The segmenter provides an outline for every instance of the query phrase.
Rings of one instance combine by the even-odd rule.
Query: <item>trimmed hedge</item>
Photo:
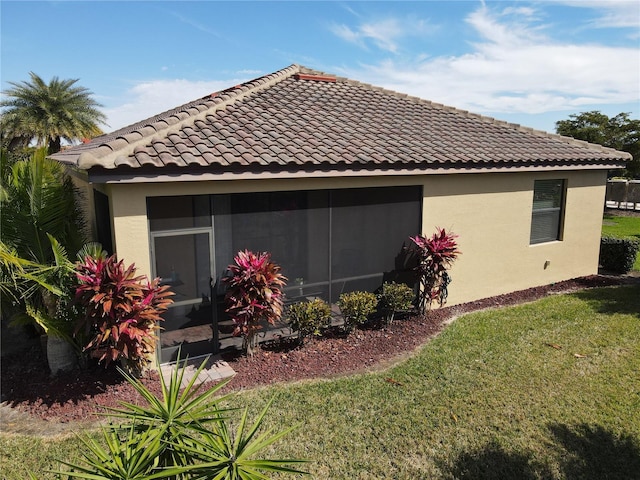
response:
[[[601,239],[599,263],[605,270],[617,273],[628,273],[633,267],[640,245],[639,241],[629,238],[619,238],[607,236]]]

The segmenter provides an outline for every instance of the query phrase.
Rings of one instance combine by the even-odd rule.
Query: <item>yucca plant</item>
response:
[[[347,332],[351,332],[356,325],[362,325],[367,321],[369,316],[375,312],[378,302],[376,295],[370,292],[356,291],[342,294],[341,294],[337,304],[343,316],[344,322],[343,328]]]
[[[157,340],[156,334],[161,316],[172,302],[170,298],[173,294],[166,285],[161,286],[159,277],[149,282],[146,276],[136,276],[136,269],[133,264],[125,268],[122,260],[118,261],[115,255],[95,258],[89,255],[76,265],[76,273],[78,284],[76,291],[76,299],[86,310],[86,314],[79,323],[76,332],[83,331],[91,337],[84,349],[100,361],[108,362],[119,360],[132,372],[140,374],[149,361],[149,356],[154,352]]]
[[[321,328],[327,325],[331,318],[331,309],[327,302],[319,298],[313,300],[296,303],[289,306],[286,313],[288,323],[293,331],[297,331],[299,343],[303,344],[305,339],[312,335],[319,335]]]
[[[291,465],[306,463],[306,460],[290,459],[256,459],[255,456],[287,434],[294,430],[296,426],[288,428],[277,433],[273,433],[273,428],[258,434],[269,408],[273,401],[272,399],[258,417],[252,426],[247,428],[248,409],[244,410],[235,435],[229,429],[226,422],[222,421],[212,425],[212,430],[197,438],[191,439],[191,445],[186,447],[186,451],[191,455],[197,463],[193,466],[190,478],[236,480],[261,480],[269,478],[262,472],[272,472],[294,474],[309,474],[291,467]]]
[[[119,424],[109,423],[103,430],[103,439],[99,441],[88,438],[82,439],[87,450],[82,465],[63,462],[71,471],[55,472],[71,478],[96,479],[217,479],[222,480],[269,479],[263,472],[306,474],[291,467],[304,461],[292,459],[257,459],[263,450],[294,429],[290,427],[276,434],[271,430],[259,433],[271,402],[265,408],[251,427],[247,429],[247,410],[245,410],[235,431],[228,426],[230,410],[219,407],[226,397],[215,397],[228,382],[217,383],[213,388],[204,388],[202,384],[196,384],[197,377],[206,365],[207,359],[203,360],[190,381],[183,388],[184,368],[179,356],[177,366],[167,383],[161,375],[161,395],[157,396],[136,378],[123,371],[124,378],[133,386],[143,399],[144,405],[122,402],[120,408],[108,408],[107,415]]]
[[[429,238],[423,235],[418,235],[410,238],[413,243],[413,249],[418,259],[417,271],[420,287],[418,298],[418,309],[423,315],[435,300],[441,306],[445,303],[448,295],[448,286],[451,280],[447,270],[461,252],[457,248],[456,235],[443,229],[437,228],[435,233]]]
[[[188,460],[183,457],[183,441],[186,436],[209,431],[214,423],[224,421],[222,414],[226,411],[218,408],[218,402],[224,400],[215,398],[228,381],[219,382],[211,388],[204,389],[202,384],[196,383],[198,377],[206,365],[208,359],[204,359],[189,382],[183,387],[184,372],[179,354],[178,353],[177,367],[173,369],[169,382],[160,374],[161,396],[157,396],[146,387],[140,380],[124,371],[122,373],[125,378],[136,390],[145,403],[143,406],[121,401],[120,408],[108,408],[109,416],[126,424],[135,423],[135,428],[139,431],[152,430],[162,439],[162,449],[159,454],[161,466],[182,465]]]
[[[403,283],[385,282],[379,295],[378,294],[379,303],[384,311],[385,313],[385,323],[390,324],[392,323],[397,312],[406,311],[411,309],[415,298],[415,294],[412,288]]]
[[[235,264],[229,265],[228,269],[230,273],[224,280],[228,286],[225,298],[227,307],[226,311],[234,321],[235,327],[234,335],[243,336],[243,348],[248,356],[252,356],[257,345],[256,332],[262,328],[262,323],[267,322],[273,325],[283,315],[283,289],[287,279],[280,273],[281,267],[272,261],[270,254],[265,252],[257,254],[247,250],[238,252],[234,259]]]
[[[161,466],[160,457],[166,446],[159,435],[150,428],[141,432],[133,424],[123,431],[115,429],[111,426],[102,429],[102,442],[89,437],[80,438],[85,447],[84,464],[76,464],[64,461],[59,462],[72,469],[68,471],[60,471],[50,472],[65,476],[65,478],[75,478],[91,480],[102,479],[125,480],[145,480],[177,478],[189,469],[180,466],[166,467]]]

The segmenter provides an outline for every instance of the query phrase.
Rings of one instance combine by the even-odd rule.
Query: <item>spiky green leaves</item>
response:
[[[78,79],[61,79],[54,77],[47,83],[35,73],[30,72],[31,81],[15,82],[8,82],[12,87],[3,92],[5,99],[0,102],[0,106],[4,108],[0,120],[0,124],[7,138],[16,138],[37,139],[39,146],[49,146],[49,153],[55,153],[60,150],[60,138],[70,141],[93,137],[101,133],[98,124],[105,122],[106,116],[98,109],[101,105],[91,98],[91,93],[87,88],[76,85]]]
[[[291,466],[305,461],[292,459],[260,459],[261,452],[290,432],[292,427],[275,433],[272,429],[260,432],[271,403],[270,401],[253,424],[249,426],[247,410],[244,410],[237,428],[233,431],[227,424],[229,410],[220,408],[221,398],[215,397],[226,383],[220,383],[209,389],[196,384],[196,379],[207,363],[205,359],[185,387],[181,386],[184,379],[184,367],[176,367],[167,383],[162,379],[162,396],[157,396],[137,379],[123,372],[125,377],[134,387],[144,401],[144,406],[123,402],[121,408],[110,409],[110,417],[123,423],[118,426],[110,423],[103,431],[103,440],[82,439],[86,449],[84,462],[79,465],[63,462],[72,471],[60,472],[72,478],[134,480],[171,479],[198,479],[241,480],[268,479],[267,472],[306,474]]]

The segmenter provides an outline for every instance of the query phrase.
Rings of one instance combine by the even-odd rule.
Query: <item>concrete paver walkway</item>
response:
[[[205,366],[196,380],[195,384],[203,383],[211,381],[219,381],[234,376],[235,372],[219,355],[214,356],[209,356]],[[184,388],[193,378],[197,370],[206,357],[198,357],[194,358],[189,358],[180,362],[184,367],[184,372],[181,387]],[[176,367],[176,363],[165,364],[160,367],[161,373],[166,383],[170,380],[171,375]]]

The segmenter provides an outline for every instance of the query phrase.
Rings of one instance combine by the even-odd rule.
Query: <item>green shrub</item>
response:
[[[629,238],[618,238],[606,236],[601,239],[599,263],[605,270],[617,273],[628,273],[633,267],[640,245],[639,241]]]
[[[304,343],[305,338],[312,335],[319,335],[322,327],[327,325],[331,317],[331,309],[327,302],[319,298],[312,299],[314,300],[296,303],[288,307],[287,312],[288,322],[292,329],[298,333],[299,342]]]
[[[396,312],[409,310],[411,308],[415,298],[415,294],[412,288],[407,285],[402,283],[398,284],[394,282],[385,282],[383,285],[382,290],[378,297],[381,305],[385,313],[385,323],[389,324],[393,322],[394,317]]]
[[[370,315],[376,311],[378,301],[375,294],[368,292],[357,291],[348,293],[341,294],[337,304],[344,318],[344,330],[350,333],[356,325],[361,325],[365,323]]]

